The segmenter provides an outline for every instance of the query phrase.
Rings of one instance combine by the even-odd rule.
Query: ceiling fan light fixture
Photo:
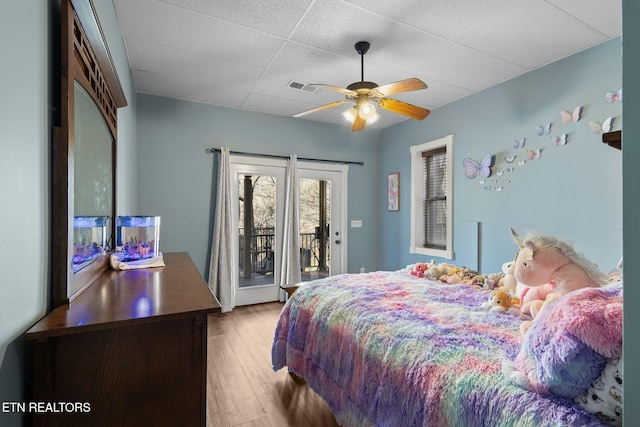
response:
[[[360,103],[358,107],[358,113],[361,118],[365,120],[368,120],[372,118],[377,115],[376,109],[374,105],[367,101],[365,101]]]
[[[343,112],[342,114],[345,119],[350,123],[353,124],[355,118],[358,113],[356,107],[351,107]]]

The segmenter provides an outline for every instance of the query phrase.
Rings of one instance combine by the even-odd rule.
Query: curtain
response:
[[[290,157],[287,173],[285,203],[285,210],[284,227],[280,274],[280,285],[292,284],[301,282],[300,257],[299,207],[299,201],[297,171],[297,156],[293,153]],[[284,292],[280,291],[280,299],[284,301]]]
[[[222,147],[220,151],[218,169],[216,199],[213,233],[208,285],[213,294],[217,297],[221,305],[222,312],[231,311],[235,306],[235,294],[234,277],[235,271],[233,259],[232,236],[232,210],[229,147]]]

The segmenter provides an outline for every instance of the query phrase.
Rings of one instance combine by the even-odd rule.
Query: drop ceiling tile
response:
[[[171,76],[173,78],[188,80],[200,84],[204,89],[208,88],[221,87],[237,91],[250,92],[260,77],[262,69],[255,67],[227,61],[194,53],[156,45],[142,40],[130,39],[128,47],[132,57],[131,65],[132,69],[148,71],[161,75]]]
[[[364,59],[373,64],[383,65],[389,68],[401,67],[402,62],[419,52],[423,52],[438,45],[441,39],[409,26],[339,0],[325,0],[314,2],[291,35],[290,39],[297,42],[348,57],[358,57],[354,47],[356,42],[363,40],[371,42],[371,49]]]
[[[578,22],[544,0],[513,0],[508,3],[472,26],[454,39],[455,41],[527,68],[533,69],[604,41],[606,37],[587,26]]]
[[[461,88],[474,91],[483,89],[514,77],[527,71],[526,68],[507,62],[495,57],[455,43],[449,42],[437,48],[428,55],[415,62],[420,74],[437,81]]]
[[[117,1],[118,18],[125,36],[148,41],[161,45],[221,58],[231,61],[257,66],[265,66],[285,41],[283,39],[244,27],[213,17],[155,0],[138,0],[134,2],[126,1]]]
[[[291,79],[297,79],[304,80],[310,83],[320,83],[343,87],[361,80],[361,61],[354,48],[352,55],[347,57],[297,43],[287,42],[275,57],[269,69],[273,71],[289,75]],[[386,76],[392,73],[390,69],[373,64],[369,62],[369,55],[365,55],[364,72],[364,78],[368,81],[386,82]]]
[[[622,21],[622,0],[609,0],[605,1],[599,0],[546,0],[551,4],[582,21],[588,25],[605,34],[609,37],[615,37],[621,35]]]
[[[465,29],[482,17],[504,4],[510,0],[431,0],[427,1],[419,0],[396,2],[385,0],[346,0],[347,2],[372,11],[446,39],[451,38]]]
[[[170,3],[251,28],[282,37],[287,37],[310,4],[312,0],[249,0],[239,1],[211,0],[166,0]]]

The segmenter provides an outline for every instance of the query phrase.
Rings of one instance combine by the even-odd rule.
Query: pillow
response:
[[[588,412],[595,415],[602,420],[612,426],[622,426],[622,416],[623,398],[622,387],[623,383],[622,372],[623,362],[622,357],[609,360],[605,366],[600,376],[593,382],[589,388],[573,400]]]
[[[573,399],[589,387],[594,380],[599,377],[607,361],[622,354],[622,282],[615,282],[599,288],[586,288],[573,291],[551,304],[540,314],[524,336],[521,349],[510,368],[509,376],[519,384],[544,395],[553,394]]]

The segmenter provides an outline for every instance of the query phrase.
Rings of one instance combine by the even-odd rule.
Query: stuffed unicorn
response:
[[[539,314],[547,305],[570,292],[581,288],[592,287],[597,287],[607,283],[607,276],[598,270],[597,265],[575,251],[570,243],[551,236],[539,234],[530,234],[522,238],[517,235],[515,231],[511,229],[512,235],[520,249],[515,259],[514,274],[516,281],[530,287],[551,286],[553,292],[547,295],[534,315]],[[524,334],[532,322],[523,322],[520,329]]]

